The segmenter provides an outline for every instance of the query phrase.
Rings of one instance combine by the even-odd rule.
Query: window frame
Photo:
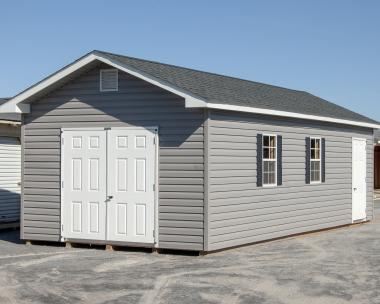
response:
[[[277,134],[268,134],[268,133],[262,135],[262,186],[265,187],[277,187],[278,185],[277,179],[278,173],[278,166],[277,162],[278,162],[277,158],[278,154],[278,145]],[[265,164],[264,166],[265,161],[274,161],[275,165],[275,176],[274,178],[275,182],[270,184],[265,184],[265,180],[264,176]],[[274,159],[269,159],[264,157],[264,150],[266,146],[264,144],[264,138],[267,136],[276,138],[275,139],[275,144],[274,148],[275,150],[275,154]]]
[[[99,91],[102,92],[118,92],[119,90],[119,76],[118,69],[112,68],[108,69],[100,69],[99,72],[100,75],[99,80]],[[103,72],[107,72],[108,71],[116,71],[116,89],[103,89],[102,84],[103,76]]]
[[[322,138],[320,137],[310,137],[310,152],[309,150],[310,156],[310,160],[309,158],[310,166],[310,173],[309,171],[310,177],[310,184],[321,184],[322,182]],[[312,140],[319,140],[319,159],[312,159],[311,153],[312,149],[312,145],[311,144]],[[313,181],[312,178],[312,161],[319,161],[319,180]]]

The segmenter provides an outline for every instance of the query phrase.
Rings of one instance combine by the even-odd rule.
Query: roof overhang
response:
[[[59,71],[19,94],[0,106],[0,113],[30,113],[30,106],[27,102],[28,99],[32,97],[73,73],[88,65],[93,62],[98,61],[114,67],[164,89],[182,97],[185,98],[186,106],[194,106],[201,107],[206,105],[206,102],[200,98],[195,96],[190,93],[178,88],[159,79],[146,74],[122,63],[95,53],[90,53],[68,66]]]
[[[250,107],[232,105],[220,104],[208,103],[206,106],[207,108],[223,110],[244,112],[251,113],[276,116],[282,117],[295,118],[308,120],[328,122],[333,123],[371,128],[376,129],[380,129],[380,125],[376,124],[347,120],[328,117],[319,116],[306,114],[302,114],[293,112],[281,111],[266,109]]]
[[[147,74],[128,65],[119,61],[115,60],[96,52],[93,52],[86,55],[69,65],[48,77],[9,100],[0,106],[0,113],[30,113],[30,105],[27,101],[35,96],[77,71],[96,61],[104,63],[134,76],[175,94],[185,99],[185,107],[192,108],[204,108],[252,113],[282,117],[286,117],[318,121],[357,126],[376,129],[380,129],[380,125],[371,123],[361,122],[313,115],[266,109],[245,106],[241,106],[225,104],[211,103],[206,100],[172,84]]]

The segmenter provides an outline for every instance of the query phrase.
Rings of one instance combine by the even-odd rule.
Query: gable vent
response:
[[[105,92],[118,91],[118,70],[116,69],[102,69],[104,70],[100,70],[100,90],[101,92]]]

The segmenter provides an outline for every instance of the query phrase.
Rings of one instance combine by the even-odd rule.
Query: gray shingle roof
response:
[[[289,89],[271,85],[200,71],[187,68],[140,59],[98,51],[94,51],[94,53],[122,63],[156,78],[199,97],[210,103],[224,104],[251,107],[313,115],[362,122],[379,124],[379,122],[349,110],[306,92],[302,91]]]

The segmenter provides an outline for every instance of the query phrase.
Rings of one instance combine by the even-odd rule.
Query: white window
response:
[[[313,183],[317,183],[321,182],[321,139],[319,138],[311,138],[310,147],[310,181]]]
[[[118,91],[118,70],[116,69],[104,69],[100,70],[100,91],[103,92],[111,92]]]
[[[277,185],[277,147],[277,139],[276,135],[263,135],[263,186],[273,186]]]

